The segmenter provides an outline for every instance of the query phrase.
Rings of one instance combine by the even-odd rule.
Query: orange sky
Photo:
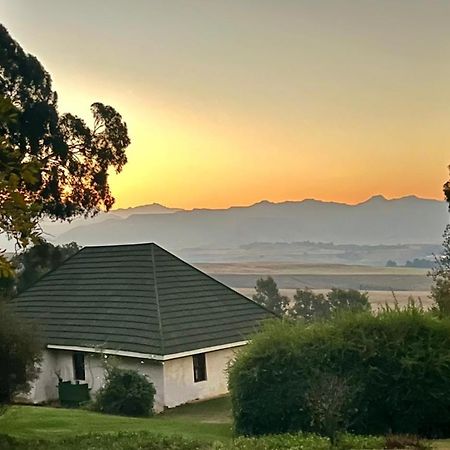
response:
[[[412,194],[441,199],[441,186],[446,177],[450,154],[450,3],[443,1],[315,1],[216,0],[144,1],[71,2],[18,0],[0,0],[2,22],[25,49],[37,56],[52,75],[60,100],[60,109],[88,117],[90,104],[96,100],[111,104],[126,118],[130,133],[129,162],[121,175],[110,177],[117,208],[155,202],[184,208],[241,206],[265,199],[277,201],[313,198],[354,203],[380,193],[389,198]]]

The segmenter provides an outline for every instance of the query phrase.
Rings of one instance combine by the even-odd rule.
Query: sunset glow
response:
[[[355,203],[379,193],[389,198],[410,195],[440,199],[450,157],[450,4],[446,2],[345,1],[341,2],[189,1],[76,2],[1,0],[2,22],[27,51],[37,56],[51,74],[60,99],[60,109],[89,119],[89,105],[96,100],[113,105],[128,123],[132,143],[128,150],[129,162],[120,175],[111,175],[111,185],[117,208],[156,202],[176,208],[216,208],[250,204],[261,200],[282,201],[309,198]]]

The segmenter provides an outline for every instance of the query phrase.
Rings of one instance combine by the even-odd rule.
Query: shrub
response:
[[[346,433],[339,435],[335,446],[336,450],[351,450],[384,449],[386,442],[386,438],[381,436],[376,436],[366,435],[366,436],[347,434],[349,433]],[[394,447],[397,448],[404,448],[402,447]]]
[[[389,433],[407,433],[437,437],[450,435],[450,319],[440,320],[415,308],[402,311],[387,310],[375,316],[368,314],[346,314],[331,321],[308,324],[277,321],[268,324],[238,356],[230,369],[229,382],[236,433],[247,435],[273,434],[287,432],[324,432],[315,426],[313,412],[308,404],[308,398],[317,386],[323,374],[344,380],[351,389],[340,419],[349,431],[359,434],[383,435]]]
[[[346,429],[348,416],[347,412],[352,399],[349,383],[344,379],[336,375],[318,373],[314,384],[312,384],[305,396],[306,407],[309,412],[312,427],[319,433],[330,438],[334,445],[339,430]]]
[[[115,367],[108,367],[105,386],[98,391],[93,407],[95,410],[109,414],[114,414],[130,416],[148,416],[153,413],[154,397],[156,392],[153,384],[144,376],[133,370],[126,370]]]
[[[385,449],[411,449],[424,450],[431,449],[432,445],[429,443],[420,439],[417,435],[388,435],[385,439]]]
[[[312,434],[301,434],[270,435],[256,438],[246,437],[240,437],[235,439],[232,446],[233,450],[298,450],[302,449],[315,450],[330,450],[331,444],[328,438],[326,438]]]
[[[178,436],[164,436],[147,432],[120,432],[118,433],[98,433],[88,434],[59,439],[50,439],[46,440],[15,438],[10,437],[0,434],[0,450],[78,450],[82,449],[97,450],[218,450],[224,447],[212,444],[193,440]]]
[[[37,377],[39,364],[41,355],[41,346],[37,338],[34,330],[28,325],[14,316],[6,305],[0,304],[0,405],[9,403],[18,393],[25,393],[29,390],[31,382]]]

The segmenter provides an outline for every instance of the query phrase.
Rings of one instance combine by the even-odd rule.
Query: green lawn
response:
[[[230,409],[230,401],[228,397],[181,406],[151,418],[134,418],[106,415],[78,409],[72,409],[26,406],[12,406],[0,419],[0,434],[7,434],[13,437],[50,440],[90,433],[108,433],[124,431],[132,432],[145,431],[165,435],[179,435],[199,441],[212,441],[230,442],[232,435]],[[450,450],[450,440],[433,441],[436,449],[443,450]]]
[[[15,437],[38,438],[46,439],[70,436],[94,432],[101,433],[124,431],[148,431],[165,435],[176,434],[198,440],[227,442],[232,436],[229,398],[225,397],[204,402],[182,406],[151,418],[132,418],[106,415],[78,409],[71,409],[25,406],[12,406],[0,419],[0,433],[7,434]]]

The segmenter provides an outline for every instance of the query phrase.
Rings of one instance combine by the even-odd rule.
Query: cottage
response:
[[[14,299],[13,308],[22,318],[36,321],[43,333],[45,346],[40,375],[29,394],[29,400],[35,403],[50,401],[58,398],[58,379],[87,385],[92,395],[104,384],[104,359],[114,355],[120,367],[136,369],[150,378],[156,389],[155,405],[157,410],[199,399],[206,399],[227,393],[226,367],[238,348],[246,344],[249,335],[262,320],[272,316],[267,310],[207,275],[155,244],[146,244],[85,247],[56,270],[46,275],[32,287]]]

